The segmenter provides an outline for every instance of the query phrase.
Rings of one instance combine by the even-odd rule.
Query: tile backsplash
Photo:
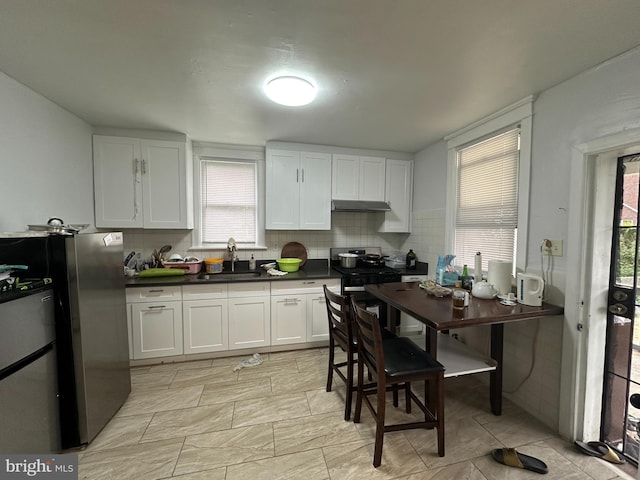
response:
[[[383,220],[383,214],[377,213],[334,212],[332,216],[332,229],[328,231],[280,230],[266,230],[266,249],[254,250],[239,250],[238,255],[241,260],[248,260],[253,252],[257,259],[270,259],[279,257],[282,247],[287,243],[293,241],[300,242],[308,248],[309,258],[328,258],[330,247],[369,246],[380,246],[385,254],[404,253],[410,248],[414,249],[420,261],[430,248],[423,243],[433,235],[426,232],[438,223],[421,217],[414,224],[414,230],[418,228],[419,234],[393,233],[379,233],[378,230]],[[125,254],[131,251],[142,252],[144,257],[149,256],[154,249],[158,249],[163,245],[168,244],[172,246],[171,252],[183,255],[191,254],[201,258],[222,256],[224,251],[220,249],[204,250],[192,250],[192,230],[134,230],[124,230],[124,246]],[[441,232],[434,237],[444,236]],[[415,234],[416,240],[409,241]]]

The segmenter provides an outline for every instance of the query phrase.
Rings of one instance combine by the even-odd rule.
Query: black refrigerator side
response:
[[[123,271],[122,232],[102,233],[79,234],[74,236],[52,235],[42,237],[0,238],[0,264],[23,264],[29,267],[24,277],[36,278],[51,277],[54,290],[61,433],[62,449],[70,449],[89,443],[109,421],[125,401],[131,389],[129,369],[125,282]]]
[[[74,368],[69,298],[65,241],[66,237],[55,235],[0,238],[0,264],[15,264],[28,266],[27,270],[18,274],[22,278],[43,278],[48,277],[53,279],[55,325],[57,344],[56,353],[57,359],[61,446],[65,449],[80,445],[79,420]]]

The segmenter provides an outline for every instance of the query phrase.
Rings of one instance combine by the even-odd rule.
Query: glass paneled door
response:
[[[603,393],[601,432],[601,439],[633,461],[637,462],[640,442],[638,427],[640,420],[640,323],[634,320],[640,306],[638,292],[639,248],[638,230],[640,203],[639,199],[640,163],[640,154],[636,154],[618,158],[611,260],[607,313],[607,335],[605,359],[605,381]]]

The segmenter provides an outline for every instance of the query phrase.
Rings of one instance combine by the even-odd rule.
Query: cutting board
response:
[[[299,267],[302,267],[306,262],[308,257],[308,253],[307,249],[303,244],[296,242],[288,242],[282,249],[281,254],[281,258],[298,258],[302,260]]]

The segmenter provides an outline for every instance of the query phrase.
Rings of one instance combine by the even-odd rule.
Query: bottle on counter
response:
[[[464,264],[462,272],[461,279],[462,288],[466,290],[470,291],[472,287],[471,277],[469,276],[467,264]]]
[[[251,254],[251,257],[248,264],[249,266],[249,270],[253,271],[254,270],[256,269],[256,261],[254,257],[254,254]]]
[[[412,251],[414,250],[410,249],[406,256],[406,268],[410,270],[415,270],[417,265],[416,266],[417,259],[416,254]]]

